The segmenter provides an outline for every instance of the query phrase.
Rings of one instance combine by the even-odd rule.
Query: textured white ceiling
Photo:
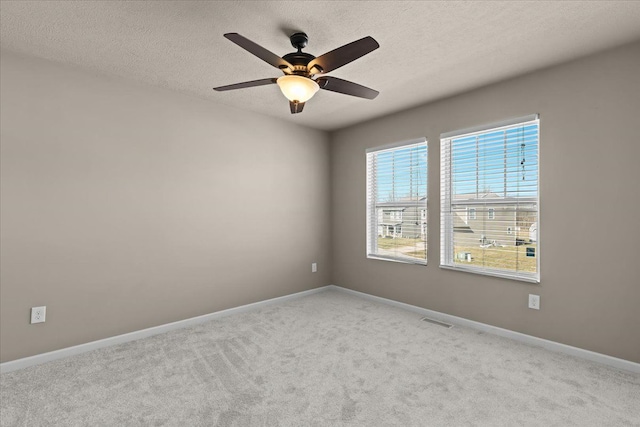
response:
[[[315,128],[332,130],[628,42],[640,38],[640,1],[531,1],[390,2],[376,1],[317,1],[309,2],[261,1],[200,2],[182,1],[52,1],[4,1],[0,2],[1,48],[87,68],[185,92],[220,103],[277,117]],[[222,33],[237,32],[281,56],[293,50],[287,36],[294,31],[305,31],[311,39],[306,51],[316,56],[370,34],[382,45],[378,50],[329,74],[379,90],[381,94],[374,100],[366,100],[321,90],[306,106],[303,114],[291,115],[286,100],[275,85],[219,93],[211,90],[215,86],[282,75],[281,73],[224,38]]]

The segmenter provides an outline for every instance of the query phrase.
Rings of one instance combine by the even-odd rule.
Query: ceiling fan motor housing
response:
[[[295,52],[284,55],[283,59],[295,67],[292,73],[308,76],[307,64],[315,58],[315,56],[310,54],[298,51],[300,52]]]
[[[293,74],[309,77],[309,71],[307,68],[307,64],[315,58],[316,56],[300,51],[308,45],[308,36],[304,33],[298,32],[291,35],[290,39],[292,46],[298,50],[297,52],[293,52],[285,55],[283,59],[294,66]]]

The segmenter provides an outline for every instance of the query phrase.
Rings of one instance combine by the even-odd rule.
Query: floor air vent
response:
[[[448,328],[452,328],[454,326],[450,324],[449,324],[433,319],[426,317],[422,317],[421,320],[422,321],[434,324],[440,326]]]

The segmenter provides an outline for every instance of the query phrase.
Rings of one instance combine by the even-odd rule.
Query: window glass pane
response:
[[[463,223],[459,219],[453,231],[454,263],[492,269],[503,270],[507,272],[522,272],[537,273],[537,258],[526,253],[535,251],[537,244],[535,235],[537,222],[537,213],[534,209],[529,211],[524,208],[516,210],[506,207],[495,211],[495,220],[488,223],[483,221],[484,211],[478,210],[477,219]]]
[[[427,258],[427,148],[426,139],[419,142],[413,142],[391,149],[373,150],[367,154],[367,256],[371,257],[424,264]]]
[[[441,211],[442,218],[441,241],[441,266],[457,267],[486,274],[496,273],[506,277],[538,278],[538,149],[539,121],[537,119],[441,140]]]

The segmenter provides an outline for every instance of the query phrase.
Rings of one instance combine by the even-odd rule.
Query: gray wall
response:
[[[633,361],[640,362],[640,167],[640,139],[637,134],[640,115],[640,42],[613,50],[335,132],[332,137],[333,282],[338,285]],[[439,137],[441,133],[539,112],[541,119],[541,140],[540,181],[541,283],[537,285],[439,269]],[[427,267],[365,259],[365,148],[427,136],[429,143],[429,249]],[[528,293],[541,294],[541,311],[527,309]],[[376,102],[385,102],[383,93]]]
[[[1,52],[1,213],[0,360],[6,361],[329,284],[330,274],[329,143],[327,134],[168,91]],[[47,323],[29,326],[30,306],[47,305]],[[311,262],[318,262],[319,273],[311,274]]]
[[[331,283],[611,355],[640,362],[640,264],[637,249],[640,233],[640,145],[635,124],[640,114],[640,42],[333,133],[331,145],[326,134],[183,95],[3,52],[1,59],[1,198],[0,360],[7,361]],[[439,133],[537,112],[541,114],[541,284],[536,285],[439,269]],[[429,265],[425,267],[365,259],[365,148],[423,136],[429,138]],[[30,306],[47,305],[47,323],[28,325]],[[542,295],[541,311],[526,309],[528,292]],[[309,273],[312,261],[319,262],[319,273]]]

